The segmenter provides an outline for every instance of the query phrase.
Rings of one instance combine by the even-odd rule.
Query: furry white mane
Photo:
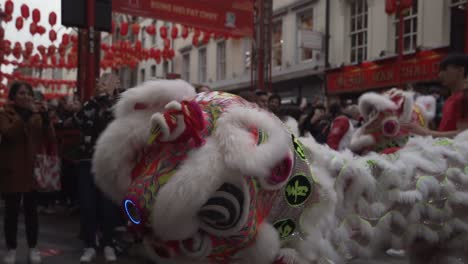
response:
[[[116,118],[99,138],[96,144],[96,151],[93,158],[93,172],[95,176],[95,181],[101,189],[115,201],[120,203],[124,196],[130,183],[130,177],[133,166],[139,156],[146,145],[149,137],[151,116],[155,113],[164,111],[164,106],[172,101],[181,101],[185,98],[191,97],[195,95],[195,89],[185,81],[179,80],[172,81],[162,80],[146,82],[134,88],[129,89],[122,94],[120,99],[114,109],[114,114]]]

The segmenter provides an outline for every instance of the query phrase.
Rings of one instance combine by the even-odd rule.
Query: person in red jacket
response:
[[[454,54],[446,57],[441,63],[439,77],[442,84],[450,89],[452,94],[444,103],[442,111],[442,118],[437,132],[418,125],[412,124],[405,124],[404,127],[414,134],[426,136],[441,137],[454,137],[464,130],[468,129],[468,90],[466,86],[466,78],[468,75],[468,56],[461,54]]]
[[[327,138],[327,145],[331,148],[335,150],[341,151],[347,148],[350,142],[352,135],[354,131],[354,126],[352,123],[350,118],[344,114],[341,107],[338,103],[335,103],[330,105],[329,111],[333,119]]]

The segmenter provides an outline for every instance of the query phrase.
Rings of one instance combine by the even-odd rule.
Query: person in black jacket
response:
[[[97,95],[84,103],[81,110],[74,115],[74,122],[79,128],[81,132],[81,136],[79,150],[79,190],[80,196],[81,230],[85,246],[84,252],[79,261],[85,263],[92,262],[96,256],[96,234],[99,222],[102,233],[102,243],[104,247],[104,256],[107,261],[116,261],[116,256],[115,251],[113,246],[114,232],[117,216],[117,210],[115,205],[97,189],[91,169],[92,167],[92,158],[96,142],[101,133],[105,130],[107,126],[113,119],[112,107],[116,94],[119,85],[117,76],[108,74],[102,76],[97,85]]]

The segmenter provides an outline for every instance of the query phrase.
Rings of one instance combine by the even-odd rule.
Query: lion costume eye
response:
[[[385,136],[389,137],[393,137],[397,135],[400,129],[400,126],[398,120],[395,118],[388,118],[383,121],[382,130],[382,132]]]
[[[213,195],[201,209],[199,215],[205,225],[205,230],[213,232],[229,232],[237,226],[244,212],[244,208],[245,195],[243,190],[234,184],[224,183]]]

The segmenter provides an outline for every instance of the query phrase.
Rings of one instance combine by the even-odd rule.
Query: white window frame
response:
[[[217,73],[217,80],[225,80],[226,78],[227,73],[226,60],[226,41],[219,41],[216,46],[217,54],[216,58],[217,68],[216,75]]]
[[[301,25],[301,21],[300,17],[303,15],[308,13],[312,15],[312,31],[314,28],[314,8],[313,6],[309,6],[296,12],[296,44],[297,50],[296,57],[298,62],[303,63],[312,61],[314,52],[312,48],[312,56],[311,58],[303,59],[302,56],[302,51],[304,48],[300,46],[301,40],[301,33],[300,33],[302,28]]]
[[[198,64],[199,68],[198,77],[198,82],[201,83],[206,83],[207,81],[207,48],[205,47],[201,47],[203,48],[199,48],[198,53]]]
[[[403,45],[403,53],[406,54],[411,53],[415,51],[418,45],[418,40],[419,22],[418,20],[420,11],[419,4],[419,0],[413,0],[413,6],[416,5],[418,10],[415,14],[413,7],[406,10],[403,19],[405,26],[408,20],[409,21],[411,30],[408,34],[405,30],[403,33],[403,40],[405,41],[406,38],[409,38],[410,42],[410,48],[405,50],[405,45]],[[395,53],[398,53],[398,47],[399,49],[398,41],[399,19],[397,15],[394,15],[394,19],[393,23],[394,27],[394,49]]]
[[[272,66],[275,67],[281,67],[283,62],[283,50],[284,44],[283,46],[284,41],[283,34],[283,20],[284,19],[280,18],[279,19],[275,19],[272,24],[272,56],[271,54],[272,62]],[[281,31],[281,38],[279,42],[275,44],[274,34],[273,30],[278,23]],[[280,50],[279,54],[280,58],[279,57],[280,63],[278,64],[274,63],[276,62],[276,55],[275,51],[276,49]]]
[[[349,57],[351,63],[358,63],[367,59],[368,55],[368,36],[369,10],[367,0],[355,0],[349,3],[350,19],[349,35],[350,45],[350,52]],[[359,5],[363,9],[358,10]],[[360,39],[363,41],[359,44]],[[353,15],[353,9],[355,10]],[[362,23],[357,23],[360,21]]]
[[[184,52],[186,53],[182,53],[182,79],[183,79],[188,82],[190,82],[190,52]]]

